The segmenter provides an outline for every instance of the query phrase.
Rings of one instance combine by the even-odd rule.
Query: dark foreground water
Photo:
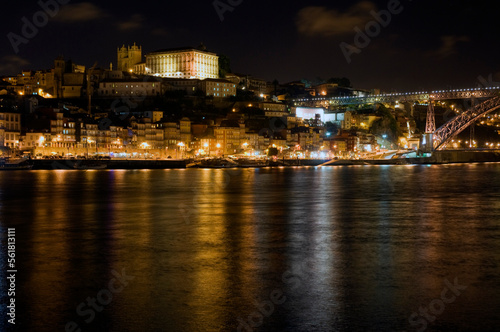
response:
[[[35,331],[318,331],[500,331],[500,164],[479,165],[310,168],[218,170],[90,171],[38,171],[0,172],[0,215],[2,236],[0,277],[2,298],[0,331]],[[16,227],[16,329],[6,322],[8,294],[5,233],[8,227]]]

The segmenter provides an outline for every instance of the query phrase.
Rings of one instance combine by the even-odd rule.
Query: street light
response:
[[[45,153],[44,147],[45,143],[44,145],[45,141],[45,137],[42,135],[39,139],[39,147],[42,148],[43,148],[42,157]]]
[[[181,151],[181,160],[182,158],[182,147],[183,147],[186,145],[182,142],[180,142],[176,145],[178,146],[180,151]]]
[[[89,158],[89,144],[95,142],[89,137],[87,137],[87,141],[86,145],[87,149],[87,158]],[[97,151],[97,146],[96,149]]]
[[[209,143],[204,143],[204,146],[206,150],[208,147],[208,154],[210,157],[210,147]]]

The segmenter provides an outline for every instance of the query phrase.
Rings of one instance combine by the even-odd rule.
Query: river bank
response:
[[[314,166],[337,166],[360,165],[411,165],[434,164],[463,163],[488,162],[500,162],[500,151],[477,151],[455,150],[453,151],[438,151],[433,153],[431,157],[409,158],[385,159],[343,159],[335,160],[313,159],[281,159],[270,161],[268,166],[275,167]],[[31,161],[34,170],[75,169],[165,169],[173,169],[186,168],[193,160],[125,160],[121,159],[101,160],[49,159],[36,159]]]

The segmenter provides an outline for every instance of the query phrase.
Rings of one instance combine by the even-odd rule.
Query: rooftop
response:
[[[148,54],[162,53],[175,52],[195,51],[207,53],[214,55],[216,55],[216,53],[208,51],[206,47],[202,44],[199,45],[201,46],[195,47],[189,46],[177,48],[162,49],[154,51]]]

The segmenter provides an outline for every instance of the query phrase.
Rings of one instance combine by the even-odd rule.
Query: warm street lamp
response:
[[[86,145],[87,149],[87,158],[89,158],[89,144],[93,143],[94,141],[89,137],[87,137],[87,138],[86,142],[87,141]],[[96,153],[97,151],[97,144],[96,146]]]
[[[217,153],[216,153],[218,157],[219,153],[219,149],[221,148],[221,144],[219,143],[216,144],[217,149]]]
[[[186,145],[182,142],[180,142],[176,145],[180,148],[177,150],[180,150],[181,154],[181,160],[182,158],[182,154],[183,150],[181,149]],[[177,158],[178,160],[178,156],[177,154]]]
[[[206,150],[208,147],[208,154],[210,157],[210,144],[208,143],[204,143],[204,146]]]

